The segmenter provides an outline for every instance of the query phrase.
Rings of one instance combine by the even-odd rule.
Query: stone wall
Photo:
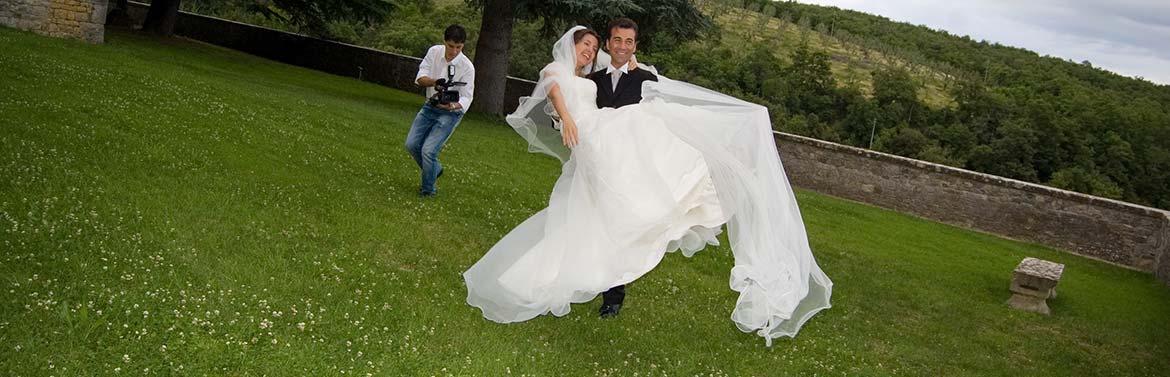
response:
[[[788,134],[776,133],[775,138],[788,175],[794,185],[827,194],[871,204],[951,224],[1012,238],[1046,245],[1156,274],[1165,282],[1170,281],[1170,212],[1020,181]]]
[[[104,39],[104,27],[107,11],[107,0],[0,0],[0,25],[31,31],[47,36],[75,38],[91,43],[102,43]]]
[[[363,80],[402,90],[422,93],[422,89],[413,83],[422,59],[343,43],[323,40],[306,36],[192,13],[179,12],[174,34],[208,43],[225,47],[285,63],[348,77],[359,77]],[[529,95],[535,87],[535,82],[509,77],[505,91],[505,110],[511,113],[518,105],[519,97]],[[145,17],[149,5],[130,1],[129,15],[139,25]],[[441,36],[436,36],[436,43],[440,42]]]

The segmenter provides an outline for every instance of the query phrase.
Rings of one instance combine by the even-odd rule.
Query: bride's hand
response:
[[[573,148],[578,144],[578,131],[575,124],[571,118],[564,118],[562,124],[561,131],[563,142],[566,147]]]
[[[628,70],[631,71],[637,69],[638,65],[635,56],[631,55],[631,58],[628,64]]]

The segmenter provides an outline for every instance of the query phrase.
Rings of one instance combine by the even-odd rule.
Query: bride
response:
[[[770,345],[773,338],[795,335],[803,323],[814,314],[828,307],[832,284],[813,259],[798,208],[777,153],[766,108],[696,86],[663,77],[643,84],[643,102],[615,109],[596,107],[597,84],[581,76],[596,66],[599,39],[594,31],[577,25],[564,34],[553,46],[554,61],[546,66],[531,97],[523,98],[517,111],[506,119],[529,142],[531,151],[549,154],[563,161],[562,173],[553,189],[548,206],[516,227],[464,274],[470,305],[480,308],[487,319],[502,323],[525,321],[548,312],[561,317],[569,312],[570,304],[588,302],[609,288],[633,281],[653,269],[667,253],[680,250],[689,257],[709,244],[716,245],[721,226],[726,223],[735,261],[730,273],[730,288],[740,293],[730,318],[744,332],[756,331]]]

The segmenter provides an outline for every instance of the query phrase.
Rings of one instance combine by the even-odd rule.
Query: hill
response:
[[[701,2],[709,14],[721,21],[723,36],[717,40],[692,41],[661,55],[668,73],[766,105],[772,110],[775,125],[782,130],[953,166],[1166,209],[1170,208],[1170,96],[1170,87],[1121,76],[1095,67],[1014,48],[854,11],[789,2],[708,0]]]
[[[775,51],[778,57],[790,62],[790,57],[799,45],[806,43],[813,49],[823,51],[828,54],[833,76],[841,86],[858,86],[868,97],[873,95],[873,73],[882,68],[906,68],[912,72],[912,76],[921,86],[918,92],[919,98],[927,105],[938,108],[952,106],[954,102],[950,92],[956,80],[951,74],[924,65],[920,66],[913,61],[894,53],[867,46],[862,39],[831,29],[825,24],[811,25],[809,18],[792,19],[791,13],[787,15],[772,5],[744,8],[717,1],[706,1],[702,10],[713,18],[721,30],[720,39],[723,44],[742,47],[745,43],[762,44]]]

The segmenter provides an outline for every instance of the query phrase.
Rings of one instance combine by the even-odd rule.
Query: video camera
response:
[[[456,87],[465,85],[468,83],[454,81],[455,71],[455,65],[449,65],[447,71],[447,78],[441,78],[435,81],[436,93],[428,100],[430,104],[435,106],[458,102],[460,98],[460,94],[458,90],[451,89]]]

